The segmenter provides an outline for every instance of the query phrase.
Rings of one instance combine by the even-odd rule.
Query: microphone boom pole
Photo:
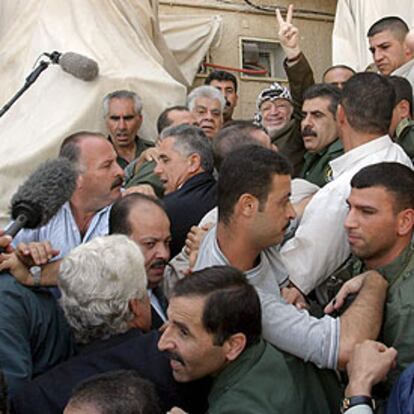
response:
[[[11,107],[24,92],[34,83],[42,72],[49,66],[49,62],[42,60],[36,68],[28,75],[22,88],[18,90],[16,94],[1,108],[0,113],[1,118]]]

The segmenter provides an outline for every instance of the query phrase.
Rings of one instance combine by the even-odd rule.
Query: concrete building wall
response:
[[[159,0],[160,7],[159,12],[164,14],[197,15],[221,15],[223,19],[223,34],[220,47],[211,51],[211,63],[219,64],[232,67],[241,68],[240,37],[258,38],[265,40],[277,40],[277,23],[274,13],[254,9],[243,0]],[[336,4],[336,0],[299,0],[295,2],[294,24],[300,29],[301,46],[310,62],[314,72],[316,82],[320,81],[324,69],[331,64],[331,38]],[[239,103],[234,118],[251,118],[254,112],[256,96],[261,89],[269,84],[271,80],[257,79],[248,79],[233,71],[239,81]],[[273,8],[277,5],[283,7],[288,7],[289,1],[280,1],[276,3],[272,0],[251,0],[256,6]],[[197,86],[203,83],[205,76],[197,76],[193,86]]]

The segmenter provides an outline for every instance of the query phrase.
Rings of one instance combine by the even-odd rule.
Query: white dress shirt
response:
[[[350,182],[353,176],[362,168],[369,165],[385,161],[392,162],[399,162],[413,168],[412,163],[401,147],[393,142],[388,135],[370,141],[347,152],[343,155],[330,162],[334,180],[326,185],[316,193],[305,209],[302,219],[294,237],[286,242],[282,247],[281,252],[284,264],[288,270],[290,280],[303,292],[307,294],[320,284],[341,265],[350,254],[350,250],[344,226],[344,222],[348,211],[346,201],[351,191]]]

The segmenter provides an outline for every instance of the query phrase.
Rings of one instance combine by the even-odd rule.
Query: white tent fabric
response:
[[[160,27],[169,48],[172,52],[181,69],[188,83],[192,84],[198,69],[209,49],[219,47],[222,35],[222,18],[219,16],[209,16],[187,15],[183,16],[173,15],[164,15],[160,14]]]
[[[185,78],[158,27],[158,0],[1,0],[0,5],[0,71],[1,77],[0,106],[4,105],[23,84],[34,63],[41,53],[57,50],[63,52],[73,51],[98,61],[100,73],[98,78],[91,82],[84,82],[62,71],[58,65],[50,65],[34,84],[0,120],[1,139],[0,152],[0,223],[3,227],[8,218],[8,203],[17,187],[38,164],[48,158],[55,157],[62,139],[69,134],[81,130],[91,130],[105,132],[101,102],[105,94],[116,89],[133,89],[142,97],[144,104],[144,122],[140,132],[141,136],[151,139],[155,138],[155,121],[160,112],[167,106],[184,103],[189,70]]]
[[[374,22],[383,17],[393,15],[398,16],[405,20],[410,27],[414,27],[414,1],[410,0],[400,0],[396,1],[382,0],[338,0],[332,39],[332,44],[333,64],[346,64],[359,71],[364,70],[372,61],[366,34],[369,28]]]

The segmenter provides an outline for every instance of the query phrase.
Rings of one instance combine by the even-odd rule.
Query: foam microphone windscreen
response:
[[[67,159],[61,157],[56,159],[47,161],[41,164],[18,189],[12,198],[11,203],[11,215],[14,220],[18,220],[19,216],[24,216],[24,223],[22,227],[31,228],[35,228],[45,225],[57,212],[64,203],[70,199],[76,187],[76,182],[78,174],[73,163]],[[12,234],[8,231],[6,232],[13,236],[20,228]]]
[[[89,58],[79,54],[71,52],[67,52],[62,54],[59,58],[59,64],[64,71],[76,77],[86,81],[92,81],[98,76],[99,70],[98,64],[93,60]]]

